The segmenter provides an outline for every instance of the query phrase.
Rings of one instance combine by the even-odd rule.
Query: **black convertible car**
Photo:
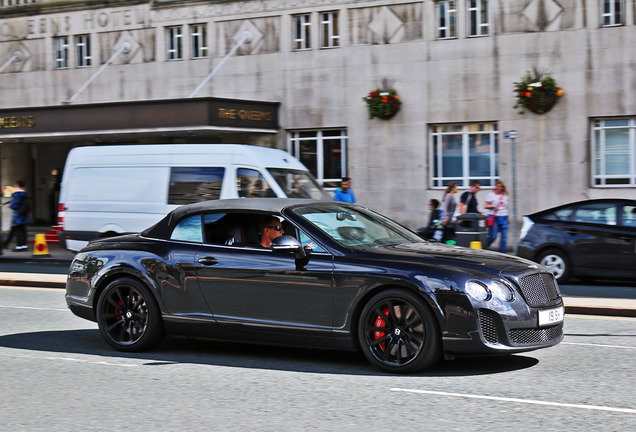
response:
[[[66,293],[67,304],[75,315],[97,322],[102,335],[111,346],[122,351],[147,350],[159,342],[166,333],[223,340],[362,351],[371,363],[385,371],[411,373],[433,365],[442,356],[504,354],[527,351],[554,345],[562,340],[564,307],[555,278],[547,269],[530,261],[498,253],[430,243],[396,223],[363,207],[335,202],[286,199],[214,200],[180,207],[140,234],[97,240],[78,253],[70,267]]]

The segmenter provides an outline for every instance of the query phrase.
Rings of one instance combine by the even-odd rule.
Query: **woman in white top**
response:
[[[508,229],[509,199],[505,184],[501,181],[497,180],[493,191],[488,194],[485,201],[485,207],[489,212],[489,217],[494,216],[494,220],[492,225],[488,231],[488,247],[495,241],[499,233],[501,233],[499,248],[499,252],[506,253]]]

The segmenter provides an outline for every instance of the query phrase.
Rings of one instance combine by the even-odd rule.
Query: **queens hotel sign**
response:
[[[62,35],[85,32],[96,32],[125,30],[148,27],[150,23],[150,10],[148,5],[140,5],[136,7],[122,8],[114,8],[106,10],[87,10],[70,14],[61,14],[41,15],[4,20],[0,20],[0,41],[23,39],[39,38],[54,35]]]
[[[279,128],[278,119],[279,102],[240,100],[208,97],[166,100],[63,105],[63,106],[5,109],[0,109],[0,138],[21,138],[55,136],[88,135],[108,133],[132,133],[141,135],[156,132],[195,131],[227,131],[269,133],[277,133]]]

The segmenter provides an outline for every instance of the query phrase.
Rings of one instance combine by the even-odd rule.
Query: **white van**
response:
[[[301,162],[285,151],[262,147],[228,144],[168,144],[162,145],[89,146],[72,149],[67,158],[61,185],[58,219],[61,246],[77,252],[92,239],[141,231],[155,223],[179,205],[208,200],[246,197],[292,197],[322,199],[331,199]]]

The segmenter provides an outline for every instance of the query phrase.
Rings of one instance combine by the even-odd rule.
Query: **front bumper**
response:
[[[539,326],[539,312],[565,307],[553,275],[544,272],[528,274],[516,279],[516,298],[511,302],[472,301],[466,296],[460,301],[456,296],[444,302],[446,315],[446,330],[443,335],[444,349],[447,355],[476,354],[502,354],[529,351],[556,345],[563,339],[563,321],[549,325]]]

